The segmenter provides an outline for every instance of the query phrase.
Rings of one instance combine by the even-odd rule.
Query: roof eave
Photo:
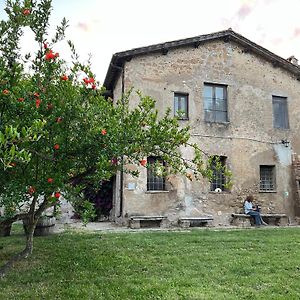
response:
[[[104,85],[107,89],[112,91],[114,88],[118,77],[125,61],[137,56],[158,52],[168,51],[168,50],[191,45],[198,47],[202,43],[218,39],[224,39],[224,41],[233,41],[241,45],[246,49],[263,57],[272,63],[274,67],[281,67],[295,75],[297,79],[300,78],[300,67],[295,65],[283,58],[277,55],[237,33],[230,29],[214,33],[169,42],[157,44],[145,47],[136,48],[131,50],[115,53],[112,57],[107,73],[104,83]]]

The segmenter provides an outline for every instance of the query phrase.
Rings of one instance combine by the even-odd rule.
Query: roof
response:
[[[300,67],[281,57],[275,54],[263,47],[251,41],[230,29],[226,30],[204,35],[157,44],[116,53],[112,57],[105,79],[104,85],[108,91],[112,91],[114,88],[119,75],[125,62],[130,60],[134,57],[159,52],[164,55],[168,53],[169,50],[187,46],[198,47],[199,45],[209,41],[218,40],[222,40],[226,42],[231,41],[235,42],[245,48],[245,51],[249,51],[257,54],[269,61],[276,67],[280,67],[294,74],[299,81],[300,79]]]

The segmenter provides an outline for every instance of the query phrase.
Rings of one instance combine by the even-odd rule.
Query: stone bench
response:
[[[129,227],[132,229],[146,228],[153,227],[166,227],[166,223],[167,217],[165,216],[130,216],[129,219]]]
[[[288,219],[287,215],[283,214],[261,214],[263,221],[270,225],[277,226],[284,225],[288,225]],[[233,213],[231,216],[232,216],[232,224],[236,226],[246,227],[250,227],[251,225],[251,220],[253,220],[253,218],[249,215],[240,213],[240,214]]]
[[[199,217],[180,217],[178,220],[179,226],[184,228],[193,227],[197,227],[195,226],[201,227],[208,226],[206,225],[211,225],[213,218],[212,216],[203,216]]]

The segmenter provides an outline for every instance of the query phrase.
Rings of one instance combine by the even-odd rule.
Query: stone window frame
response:
[[[204,118],[205,122],[212,123],[227,123],[229,122],[228,109],[228,85],[224,84],[214,83],[208,82],[204,82],[203,98],[204,114]],[[222,99],[224,103],[223,106],[223,110],[217,109],[216,104],[217,102],[216,91],[217,87],[223,90],[223,99]],[[212,96],[210,97],[206,97],[205,92],[206,87],[208,87],[212,88]],[[225,118],[222,120],[217,119],[217,113],[220,112],[224,114]],[[206,108],[207,104],[208,104],[208,100],[211,100],[212,104],[212,109],[210,109]],[[208,113],[212,113],[212,117],[209,117]]]
[[[288,104],[288,99],[287,97],[272,95],[272,100],[273,120],[273,128],[280,129],[288,129],[290,128],[289,123]]]
[[[166,191],[166,180],[165,176],[160,176],[154,173],[151,167],[151,165],[153,165],[157,163],[162,165],[165,168],[166,164],[164,160],[160,157],[154,156],[149,156],[147,159],[148,168],[147,169],[147,192],[160,191]]]
[[[174,110],[174,116],[178,118],[180,120],[189,120],[189,95],[188,93],[180,92],[174,92],[173,102]],[[179,97],[185,99],[185,106],[183,110],[181,110],[183,113],[178,114],[178,110],[176,108],[176,97]]]
[[[259,168],[259,174],[260,178],[259,185],[259,191],[268,193],[269,192],[276,192],[276,166],[274,165],[260,165]]]

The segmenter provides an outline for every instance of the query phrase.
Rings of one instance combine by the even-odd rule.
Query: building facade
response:
[[[300,154],[300,67],[295,63],[280,57],[229,29],[221,32],[121,52],[113,55],[104,85],[114,99],[118,99],[124,91],[132,87],[141,90],[144,95],[149,95],[156,99],[158,109],[163,113],[169,106],[175,115],[180,115],[182,125],[191,125],[191,141],[197,143],[209,156],[216,157],[232,172],[232,186],[226,189],[226,175],[218,171],[214,180],[191,181],[179,176],[169,176],[161,183],[142,167],[140,177],[134,178],[128,175],[118,175],[115,181],[112,214],[115,221],[126,222],[132,215],[161,215],[167,217],[169,224],[176,224],[179,217],[190,216],[213,216],[215,226],[225,226],[230,224],[232,213],[241,212],[244,198],[251,193],[260,205],[264,213],[286,213],[291,224],[299,214],[299,185],[293,168]],[[133,106],[137,103],[138,99],[133,96],[131,100]],[[183,157],[189,157],[190,153],[183,151]]]

